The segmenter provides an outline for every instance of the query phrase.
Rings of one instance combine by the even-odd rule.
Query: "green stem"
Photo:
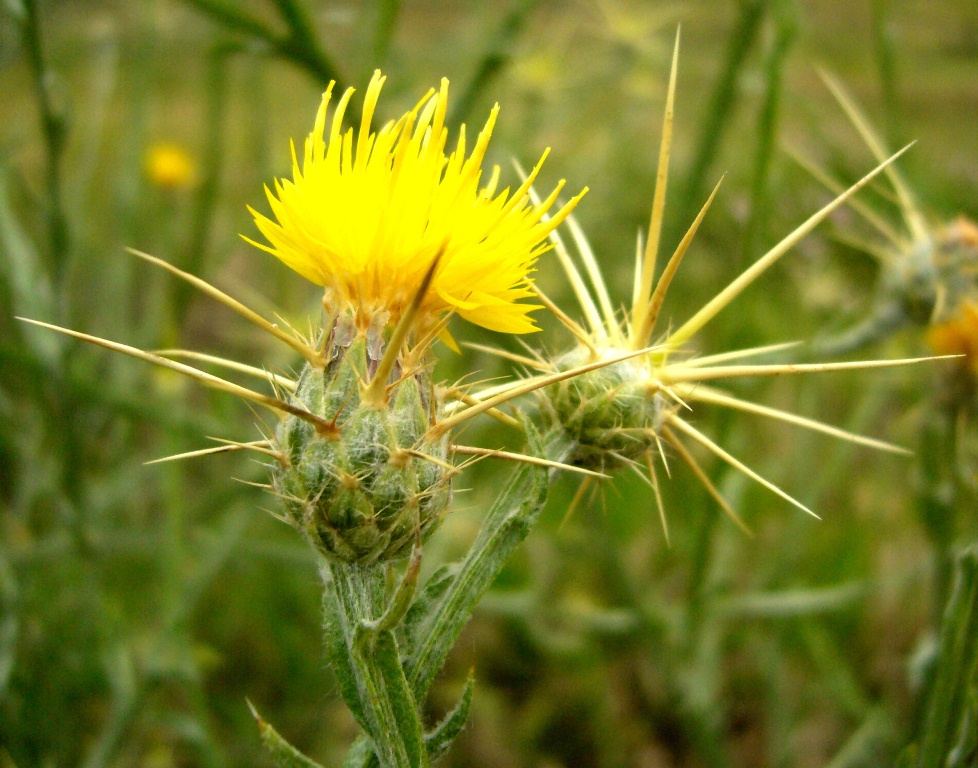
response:
[[[303,69],[322,84],[335,80],[340,90],[346,89],[345,81],[330,58],[320,46],[316,38],[315,31],[307,12],[296,0],[275,0],[276,7],[288,27],[287,34],[281,34],[270,28],[266,24],[244,12],[236,4],[220,0],[184,0],[230,30],[262,41],[277,55],[290,61]],[[355,98],[351,104],[351,110],[355,112],[360,104]]]
[[[184,0],[190,5],[207,15],[220,24],[237,32],[261,39],[274,46],[279,42],[280,38],[270,29],[260,21],[243,12],[235,3],[224,2],[224,0]]]
[[[757,240],[762,238],[764,223],[768,215],[770,192],[770,178],[781,99],[785,63],[798,30],[797,11],[792,0],[779,0],[774,5],[775,34],[766,63],[766,88],[758,119],[756,152],[751,190],[751,213],[746,227],[742,245],[741,264],[745,266],[752,261]]]
[[[477,537],[464,560],[456,565],[443,568],[431,576],[406,617],[401,629],[406,655],[403,665],[415,701],[424,702],[430,686],[476,606],[517,547],[526,537],[537,520],[546,502],[550,478],[547,470],[537,466],[524,464],[519,467],[488,513]],[[528,421],[523,421],[528,437],[528,453],[554,461],[565,461],[573,446],[559,427],[541,436]],[[376,759],[360,738],[352,747],[344,764],[347,768],[369,768],[376,765]],[[342,689],[344,685],[343,658],[333,662]]]
[[[298,0],[274,0],[280,14],[289,26],[290,35],[277,46],[281,54],[304,68],[322,84],[334,81],[342,88],[342,79],[335,65],[318,43],[314,27],[306,9]]]
[[[327,650],[346,702],[369,735],[382,768],[424,768],[428,763],[418,707],[407,686],[396,641],[391,630],[364,631],[385,613],[386,565],[349,563],[323,560],[320,567],[325,586],[324,603],[327,624],[326,637]]]
[[[527,19],[540,0],[522,0],[505,17],[499,27],[493,35],[472,77],[453,105],[449,113],[448,123],[456,128],[465,121],[472,110],[478,97],[501,72],[512,58],[512,48]]]
[[[978,687],[978,643],[974,642],[978,634],[978,548],[973,547],[960,553],[957,559],[955,583],[944,614],[935,680],[930,692],[916,768],[940,768],[969,765],[968,753],[976,747],[973,727]]]
[[[369,78],[374,68],[379,67],[386,59],[396,27],[400,4],[399,0],[375,0],[374,6],[373,41],[371,49],[371,58],[366,64],[361,81],[366,82]]]
[[[888,146],[900,146],[898,91],[896,81],[896,47],[890,23],[888,18],[891,4],[891,0],[871,0],[874,49],[877,60],[885,114],[885,124]]]
[[[727,53],[724,69],[706,109],[692,170],[681,199],[679,222],[693,219],[702,198],[706,175],[715,159],[726,130],[734,122],[730,119],[737,100],[737,79],[756,38],[767,7],[767,0],[741,0],[739,21],[729,36]]]
[[[896,301],[879,300],[870,314],[850,328],[835,334],[815,339],[809,349],[809,357],[814,360],[828,359],[848,355],[880,341],[894,333],[906,324],[909,318],[900,303]]]
[[[935,624],[940,623],[940,613],[947,601],[953,565],[952,550],[955,536],[957,503],[959,498],[957,473],[959,437],[958,433],[959,409],[954,395],[947,395],[945,402],[939,402],[924,422],[919,455],[921,479],[918,495],[918,514],[932,545],[934,556],[934,589]]]
[[[67,220],[63,206],[61,168],[66,141],[67,127],[63,112],[57,108],[54,92],[54,73],[46,67],[42,44],[37,0],[25,0],[23,23],[24,39],[33,73],[47,155],[46,181],[47,193],[47,214],[50,243],[50,263],[56,292],[61,283],[68,257],[69,239]]]
[[[220,179],[223,168],[226,142],[224,126],[228,99],[228,59],[236,48],[224,45],[213,49],[208,60],[207,85],[207,123],[203,179],[197,192],[188,242],[184,250],[186,256],[180,265],[182,269],[195,275],[204,275],[208,242],[220,194]],[[171,300],[174,336],[179,334],[196,289],[189,282],[177,281],[172,289]]]

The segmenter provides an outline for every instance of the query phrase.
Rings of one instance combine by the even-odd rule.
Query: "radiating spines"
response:
[[[715,387],[723,379],[797,374],[904,365],[921,359],[832,363],[745,365],[739,359],[783,349],[790,345],[731,351],[697,357],[688,343],[765,272],[830,215],[882,172],[897,180],[891,165],[907,148],[889,157],[879,157],[880,164],[852,186],[837,190],[837,196],[792,231],[685,321],[655,337],[657,323],[672,280],[719,188],[719,183],[658,276],[657,257],[665,204],[675,98],[678,34],[666,104],[648,241],[643,249],[640,237],[630,306],[621,316],[609,311],[609,292],[586,238],[571,216],[568,225],[578,252],[580,268],[558,231],[550,235],[582,311],[583,325],[546,297],[540,297],[575,340],[573,349],[548,361],[522,386],[536,390],[540,404],[540,416],[550,427],[563,429],[574,443],[573,461],[581,466],[601,471],[626,466],[647,476],[661,512],[661,498],[654,464],[661,461],[668,472],[668,454],[677,454],[739,527],[745,526],[715,488],[689,448],[705,450],[804,511],[814,513],[693,426],[702,405],[727,408],[774,419],[876,449],[904,453],[898,446],[841,430],[821,422],[752,403]],[[582,363],[615,360],[613,366],[586,365]],[[495,387],[489,400],[501,398],[502,387]],[[642,354],[622,355],[644,349]]]
[[[602,367],[578,376],[570,377],[550,385],[541,392],[542,407],[553,422],[560,425],[574,441],[573,461],[590,469],[614,468],[639,459],[656,446],[657,434],[666,415],[674,406],[650,377],[648,368],[640,358],[633,358]],[[554,361],[558,371],[572,369],[586,362],[587,350],[579,347]]]

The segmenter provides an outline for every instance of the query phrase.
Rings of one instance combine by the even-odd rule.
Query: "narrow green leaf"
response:
[[[19,224],[11,203],[5,169],[0,168],[0,252],[3,256],[0,260],[0,278],[8,284],[11,297],[13,314],[28,317],[52,317],[52,289],[36,246]],[[52,363],[58,359],[63,341],[56,335],[25,330],[24,334],[35,355],[40,359]]]
[[[0,699],[4,695],[14,666],[17,641],[20,623],[19,606],[19,593],[14,572],[6,558],[0,552]]]
[[[387,605],[382,616],[374,620],[363,620],[360,625],[364,632],[371,636],[380,631],[392,631],[402,622],[410,608],[414,597],[419,577],[422,559],[422,549],[420,539],[414,546],[406,569],[398,586]]]
[[[356,675],[351,662],[343,627],[343,618],[339,610],[339,601],[332,589],[328,578],[324,573],[324,582],[325,586],[323,600],[324,624],[324,641],[326,657],[336,679],[341,695],[359,725],[366,731],[370,731],[370,725],[362,708]],[[322,564],[323,570],[328,567]]]
[[[424,739],[421,715],[417,704],[406,679],[394,635],[391,631],[383,631],[378,634],[371,658],[382,674],[385,689],[400,731],[399,735],[405,746],[412,766],[427,766],[429,761]]]
[[[489,512],[477,538],[448,589],[433,606],[430,615],[420,624],[419,643],[406,661],[405,668],[416,698],[422,700],[479,600],[502,569],[515,549],[526,537],[546,502],[548,486],[548,471],[537,466],[523,465],[516,472]],[[543,439],[529,421],[524,420],[529,454],[561,462],[571,447],[561,432],[554,432]]]
[[[442,597],[459,571],[459,564],[442,565],[429,577],[420,593],[416,598],[398,629],[399,637],[403,653],[410,654],[417,643],[419,630],[434,603]]]
[[[461,731],[467,722],[474,691],[474,670],[470,670],[461,698],[456,706],[438,725],[430,734],[426,734],[425,739],[430,761],[434,761],[444,754]]]
[[[961,737],[961,726],[968,718],[968,705],[978,681],[978,643],[974,642],[978,634],[978,546],[973,546],[958,555],[953,589],[945,611],[941,632],[936,675],[928,700],[924,729],[919,744],[918,768],[946,768],[952,749]]]
[[[877,707],[868,712],[860,726],[850,737],[825,768],[862,768],[878,763],[879,755],[891,753],[897,736],[897,728],[890,713],[883,707]],[[899,760],[895,768],[906,765],[907,768],[913,765],[912,761],[905,764]]]
[[[973,684],[968,695],[969,700],[958,730],[959,736],[948,757],[947,768],[974,768],[978,763],[978,693],[977,686]]]
[[[379,764],[373,750],[372,742],[365,735],[361,735],[354,743],[349,750],[344,760],[342,768],[379,768]]]
[[[323,767],[303,754],[288,742],[268,723],[261,717],[252,703],[248,700],[247,704],[259,727],[262,742],[279,768],[321,768]]]
[[[768,618],[775,619],[810,616],[848,609],[866,597],[867,587],[864,582],[858,581],[832,587],[764,592],[745,593],[723,601],[720,606],[720,612],[730,616],[740,618]]]

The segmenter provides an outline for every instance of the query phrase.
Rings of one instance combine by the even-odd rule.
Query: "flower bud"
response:
[[[580,374],[551,385],[543,390],[544,407],[576,443],[573,463],[586,468],[602,471],[642,457],[656,442],[656,435],[669,411],[659,387],[652,381],[646,362],[637,358],[622,361]],[[559,371],[571,370],[590,362],[587,349],[579,346],[557,360],[554,367]]]
[[[381,344],[369,343],[365,333],[351,339],[343,321],[333,325],[325,368],[305,365],[292,402],[333,424],[333,430],[323,430],[297,416],[289,416],[281,423],[276,437],[287,460],[275,473],[272,485],[285,499],[286,517],[324,556],[348,562],[373,562],[393,559],[404,554],[417,537],[426,538],[440,523],[451,496],[451,468],[448,462],[448,438],[427,439],[426,434],[438,409],[429,372],[424,368],[406,375],[396,366],[384,405],[361,402],[363,388],[378,360]]]

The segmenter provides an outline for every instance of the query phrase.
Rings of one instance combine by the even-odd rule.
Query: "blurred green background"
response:
[[[5,0],[0,6],[0,709],[0,766],[268,766],[245,697],[292,742],[327,766],[339,764],[356,731],[322,657],[318,576],[306,543],[263,511],[277,501],[241,480],[262,482],[266,470],[240,453],[147,467],[149,459],[209,446],[208,436],[252,440],[263,413],[138,362],[14,322],[21,314],[148,349],[180,346],[287,372],[297,360],[227,310],[124,252],[126,246],[148,251],[213,282],[255,309],[303,327],[316,318],[317,289],[238,237],[257,235],[245,205],[267,210],[262,185],[289,173],[289,142],[308,133],[326,79],[362,89],[376,66],[388,75],[379,117],[396,117],[442,76],[451,79],[451,121],[480,127],[494,101],[503,106],[489,154],[512,183],[512,159],[528,165],[550,146],[542,187],[566,177],[569,190],[591,187],[577,214],[621,302],[628,298],[636,235],[648,223],[672,37],[683,23],[674,153],[663,249],[670,251],[721,174],[728,177],[673,287],[665,315],[680,322],[832,195],[791,158],[795,153],[851,183],[876,163],[816,72],[824,66],[849,86],[891,148],[918,141],[900,165],[933,226],[962,214],[977,219],[978,4],[972,2],[728,0],[659,3],[598,0],[423,2]],[[886,456],[738,414],[698,412],[698,427],[825,517],[816,522],[706,457],[708,472],[756,533],[749,539],[727,521],[683,466],[664,487],[672,543],[667,546],[647,489],[624,472],[563,520],[578,480],[560,480],[544,518],[480,608],[432,695],[432,719],[453,702],[470,666],[478,680],[471,724],[442,764],[474,767],[887,766],[920,735],[953,544],[975,539],[974,465],[967,406],[953,411],[952,426],[934,416],[946,387],[936,366],[738,384],[745,397],[909,446],[917,458]],[[878,265],[850,243],[875,237],[853,213],[842,210],[720,316],[699,339],[704,352],[822,336],[858,323],[872,302]],[[427,548],[429,565],[463,553],[509,467],[483,462],[464,475],[451,515]],[[442,351],[438,377],[449,382],[477,369],[489,379],[512,371],[484,353]],[[862,352],[871,358],[925,353],[922,334],[910,329]],[[543,257],[537,278],[571,312],[571,294],[554,259]],[[464,436],[485,446],[518,445],[516,436],[486,422]],[[572,341],[541,313],[542,333],[525,341],[556,353]],[[519,350],[519,342],[457,323],[455,337]],[[895,220],[885,191],[868,197],[875,210]]]

